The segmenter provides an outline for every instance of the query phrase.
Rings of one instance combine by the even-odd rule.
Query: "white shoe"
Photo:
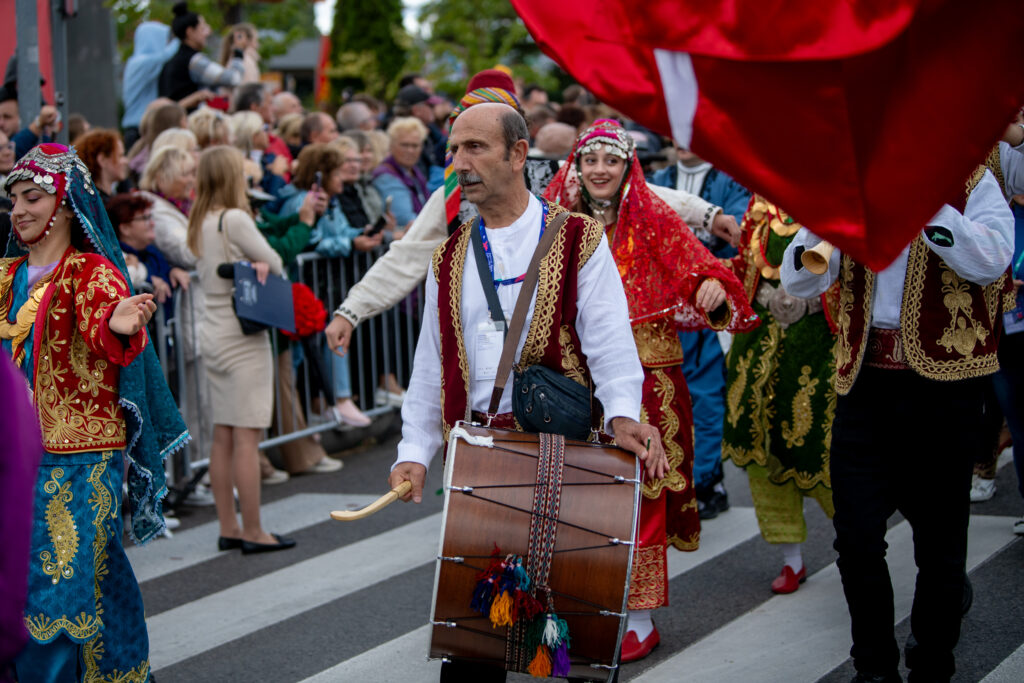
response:
[[[262,478],[262,484],[274,485],[286,482],[291,478],[287,471],[280,470],[275,468],[271,475]]]
[[[172,530],[178,529],[181,524],[180,520],[174,517],[164,516],[164,519],[167,529]]]
[[[340,470],[343,466],[343,461],[326,456],[317,463],[305,471],[304,473],[313,474],[328,473]]]
[[[972,503],[988,501],[993,497],[996,489],[995,480],[982,478],[975,474],[973,476],[972,487],[970,493],[970,499]]]
[[[351,399],[345,399],[332,408],[333,415],[339,426],[346,425],[357,427],[364,427],[369,426],[372,422],[371,418],[365,415]]]
[[[207,486],[200,483],[196,485],[195,489],[189,494],[183,502],[184,505],[198,507],[214,506],[215,502],[212,493]]]
[[[397,408],[401,408],[405,400],[406,392],[396,393],[388,391],[383,388],[378,388],[375,393],[375,406],[388,406]]]
[[[1024,535],[1024,517],[1020,518],[1022,519],[1016,521],[1013,526],[1013,532],[1018,535]]]

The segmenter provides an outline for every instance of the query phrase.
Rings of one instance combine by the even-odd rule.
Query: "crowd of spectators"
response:
[[[217,154],[223,168],[242,168],[241,181],[248,198],[245,206],[232,207],[248,215],[294,277],[295,256],[307,250],[336,261],[348,286],[358,277],[351,263],[358,254],[377,254],[402,238],[433,192],[443,185],[448,121],[455,104],[420,73],[402,77],[390,106],[367,93],[353,93],[333,111],[315,105],[263,78],[259,56],[260,28],[244,22],[229,28],[220,39],[217,59],[206,53],[212,32],[205,18],[180,1],[170,26],[149,20],[134,28],[134,48],[123,69],[123,114],[118,128],[105,121],[93,125],[78,114],[68,117],[67,136],[90,171],[120,238],[136,289],[153,292],[170,317],[175,296],[186,291],[177,323],[199,330],[209,315],[207,295],[226,283],[195,273],[203,261],[189,243],[189,229],[213,220],[194,216],[197,172],[209,156]],[[275,361],[264,354],[266,377],[277,377],[277,394],[294,398],[294,369],[304,360],[328,369],[314,406],[289,405],[291,426],[308,410],[344,428],[367,426],[371,420],[358,405],[401,404],[407,374],[391,372],[374,377],[375,397],[358,397],[355,376],[366,370],[321,347],[301,346],[280,338],[281,356]],[[578,134],[596,119],[616,115],[577,84],[557,94],[519,80],[517,86],[530,133],[531,156],[555,162],[566,159]],[[0,94],[0,180],[32,145],[54,139],[62,126],[55,107],[44,103],[31,121],[20,121],[14,66],[9,64]],[[315,437],[300,441],[303,454],[277,460],[276,467],[261,454],[262,480],[274,484],[302,472],[330,471],[331,466]],[[187,383],[205,403],[209,398],[206,361],[215,345],[194,335],[185,342]],[[647,173],[666,159],[661,138],[627,121]],[[185,413],[191,429],[210,436],[216,446],[217,419],[191,402]],[[0,195],[0,239],[7,243],[9,202]],[[394,344],[378,338],[374,352],[395,358]]]

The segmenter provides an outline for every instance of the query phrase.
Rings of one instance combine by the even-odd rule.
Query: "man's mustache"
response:
[[[482,182],[482,178],[476,174],[470,173],[458,173],[457,178],[459,185],[463,187],[468,184],[478,183]]]

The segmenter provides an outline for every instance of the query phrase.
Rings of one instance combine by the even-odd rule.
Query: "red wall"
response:
[[[38,23],[40,68],[46,83],[43,87],[44,98],[49,102],[53,103],[53,80],[49,2],[45,0],[36,0]],[[0,78],[2,76],[8,60],[16,51],[16,0],[0,0]]]

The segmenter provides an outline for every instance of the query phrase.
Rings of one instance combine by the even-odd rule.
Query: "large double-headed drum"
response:
[[[535,597],[569,626],[569,676],[594,680],[611,680],[617,667],[618,649],[626,622],[626,607],[639,498],[639,463],[633,455],[616,447],[566,440],[561,437],[491,429],[460,423],[449,438],[445,476],[445,506],[432,612],[431,658],[492,663],[512,671],[525,671],[533,654],[524,645],[525,625],[494,627],[489,617],[471,608],[479,573],[486,570],[497,546],[502,556],[522,556]]]

